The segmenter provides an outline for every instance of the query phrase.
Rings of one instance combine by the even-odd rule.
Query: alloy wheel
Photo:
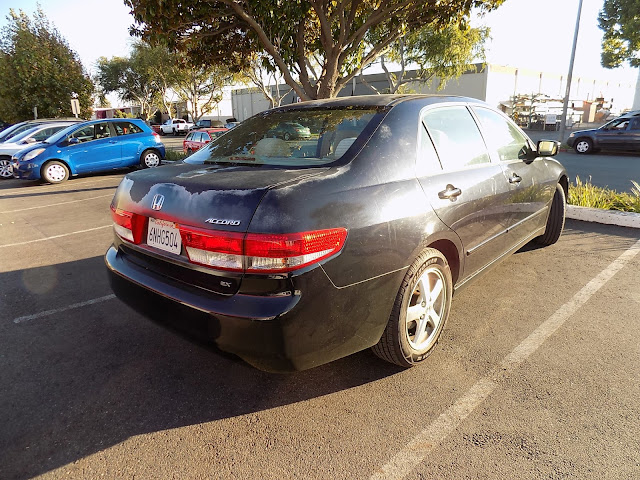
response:
[[[407,339],[411,347],[418,351],[426,350],[437,339],[439,328],[444,319],[447,295],[445,278],[438,268],[432,267],[425,270],[416,284],[410,298],[405,321]]]
[[[11,178],[13,175],[11,164],[9,160],[0,160],[0,178]]]

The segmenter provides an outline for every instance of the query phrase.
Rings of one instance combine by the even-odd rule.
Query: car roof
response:
[[[420,101],[426,104],[433,104],[446,102],[485,103],[477,99],[466,97],[442,95],[410,94],[384,94],[380,95],[367,95],[340,97],[329,99],[314,100],[291,104],[273,109],[276,110],[301,110],[319,108],[372,107],[388,107],[396,105],[400,103],[415,101]]]
[[[203,128],[198,128],[191,131],[197,132],[195,131],[206,132],[210,132],[225,131],[230,130],[224,127],[201,127]]]

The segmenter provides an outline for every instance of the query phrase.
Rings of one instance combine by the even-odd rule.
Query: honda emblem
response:
[[[164,196],[160,194],[156,194],[153,198],[151,208],[156,211],[161,210],[164,200]]]

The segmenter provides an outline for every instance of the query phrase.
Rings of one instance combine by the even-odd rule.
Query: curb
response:
[[[636,213],[597,209],[571,205],[567,205],[566,214],[566,218],[583,221],[640,229],[640,214]]]

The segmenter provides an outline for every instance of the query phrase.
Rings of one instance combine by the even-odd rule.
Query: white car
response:
[[[174,135],[179,134],[186,134],[193,127],[193,123],[188,122],[182,119],[169,119],[163,123],[160,127],[160,134],[172,134]]]

